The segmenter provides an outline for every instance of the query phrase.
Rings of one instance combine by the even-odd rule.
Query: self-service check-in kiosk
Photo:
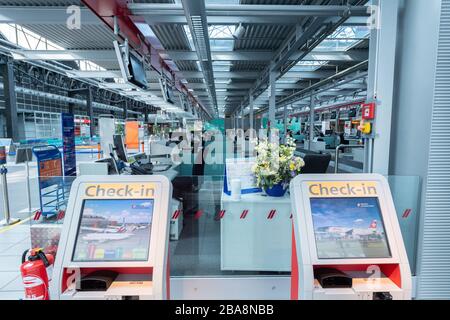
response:
[[[108,300],[132,300],[169,299],[169,277],[168,254],[169,232],[169,204],[172,194],[171,184],[165,176],[82,176],[73,183],[54,269],[51,291],[51,299]]]
[[[411,299],[411,273],[389,185],[383,176],[371,174],[343,175],[300,175],[293,180],[290,187],[293,212],[293,230],[291,299],[339,300],[344,299],[369,300],[392,300]]]

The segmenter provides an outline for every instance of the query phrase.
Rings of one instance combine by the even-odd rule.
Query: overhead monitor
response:
[[[123,140],[123,136],[121,135],[114,135],[113,140],[114,138],[114,146],[116,154],[119,160],[120,160],[124,162],[128,162],[127,154],[126,151]]]
[[[146,76],[145,67],[143,61],[140,56],[136,53],[131,53],[127,41],[123,44],[119,44],[118,41],[114,41],[114,46],[116,55],[121,73],[122,78],[127,82],[131,83],[143,89],[148,89],[148,84]]]
[[[351,118],[353,118],[357,116],[357,109],[355,108],[351,109],[350,109],[348,113],[348,117]]]
[[[173,104],[174,104],[174,96],[172,87],[168,84],[166,79],[162,79],[160,78],[159,80],[163,98],[166,102]]]
[[[143,61],[139,57],[132,53],[130,53],[129,56],[129,66],[128,64],[129,72],[130,76],[129,81],[135,85],[143,89],[147,89],[148,85],[145,68]]]
[[[151,228],[153,217],[154,203],[154,199],[137,199],[103,200],[96,199],[94,200],[84,200],[72,258],[72,262],[78,262],[137,261],[147,261],[149,257],[149,250],[151,235]]]
[[[319,259],[343,259],[366,258],[390,258],[391,255],[378,200],[378,198],[310,198],[317,255]]]
[[[330,119],[333,120],[337,119],[337,111],[332,111],[331,114]]]

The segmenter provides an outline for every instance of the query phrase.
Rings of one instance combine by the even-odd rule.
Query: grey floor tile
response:
[[[27,238],[30,238],[30,234],[29,232],[25,233],[11,233],[8,231],[9,232],[1,233],[0,234],[0,244],[2,243],[6,243],[17,242]]]
[[[1,290],[7,285],[18,278],[19,276],[19,272],[17,271],[13,272],[0,272],[0,290]]]
[[[0,272],[18,272],[21,264],[21,256],[19,255],[12,255],[10,256],[0,256]]]
[[[23,292],[24,290],[21,276],[19,276],[15,278],[1,289],[1,291],[21,291]]]
[[[0,300],[23,300],[24,298],[24,292],[22,291],[0,291]]]
[[[1,257],[1,255],[5,256],[18,255],[22,255],[22,254],[25,250],[30,249],[31,243],[31,241],[27,240],[28,241],[24,241],[12,246],[5,251],[0,254]]]
[[[0,256],[2,255],[1,253],[4,253],[5,252],[10,248],[18,243],[19,242],[13,242],[11,243],[0,243],[0,252]],[[0,262],[1,264],[1,259]]]

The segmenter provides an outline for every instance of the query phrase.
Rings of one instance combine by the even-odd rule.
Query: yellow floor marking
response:
[[[0,229],[0,234],[10,230],[17,226],[22,224],[28,221],[33,217],[31,216],[15,224],[8,226],[5,227]]]

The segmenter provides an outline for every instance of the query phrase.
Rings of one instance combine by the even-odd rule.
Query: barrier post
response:
[[[98,157],[98,159],[101,159],[101,145],[99,142],[97,145]]]
[[[5,218],[4,220],[0,221],[0,226],[7,226],[15,224],[21,221],[18,219],[12,219],[11,217],[9,203],[9,199],[7,183],[7,176],[6,178],[7,173],[6,162],[7,164],[6,153],[6,149],[3,145],[1,148],[0,146],[0,163],[1,167],[0,170],[1,180],[3,195],[3,206]]]
[[[27,192],[28,208],[28,212],[30,212],[30,214],[32,210],[31,203],[31,197],[30,176],[29,165],[29,161],[27,161],[25,162],[26,172],[26,184]]]

